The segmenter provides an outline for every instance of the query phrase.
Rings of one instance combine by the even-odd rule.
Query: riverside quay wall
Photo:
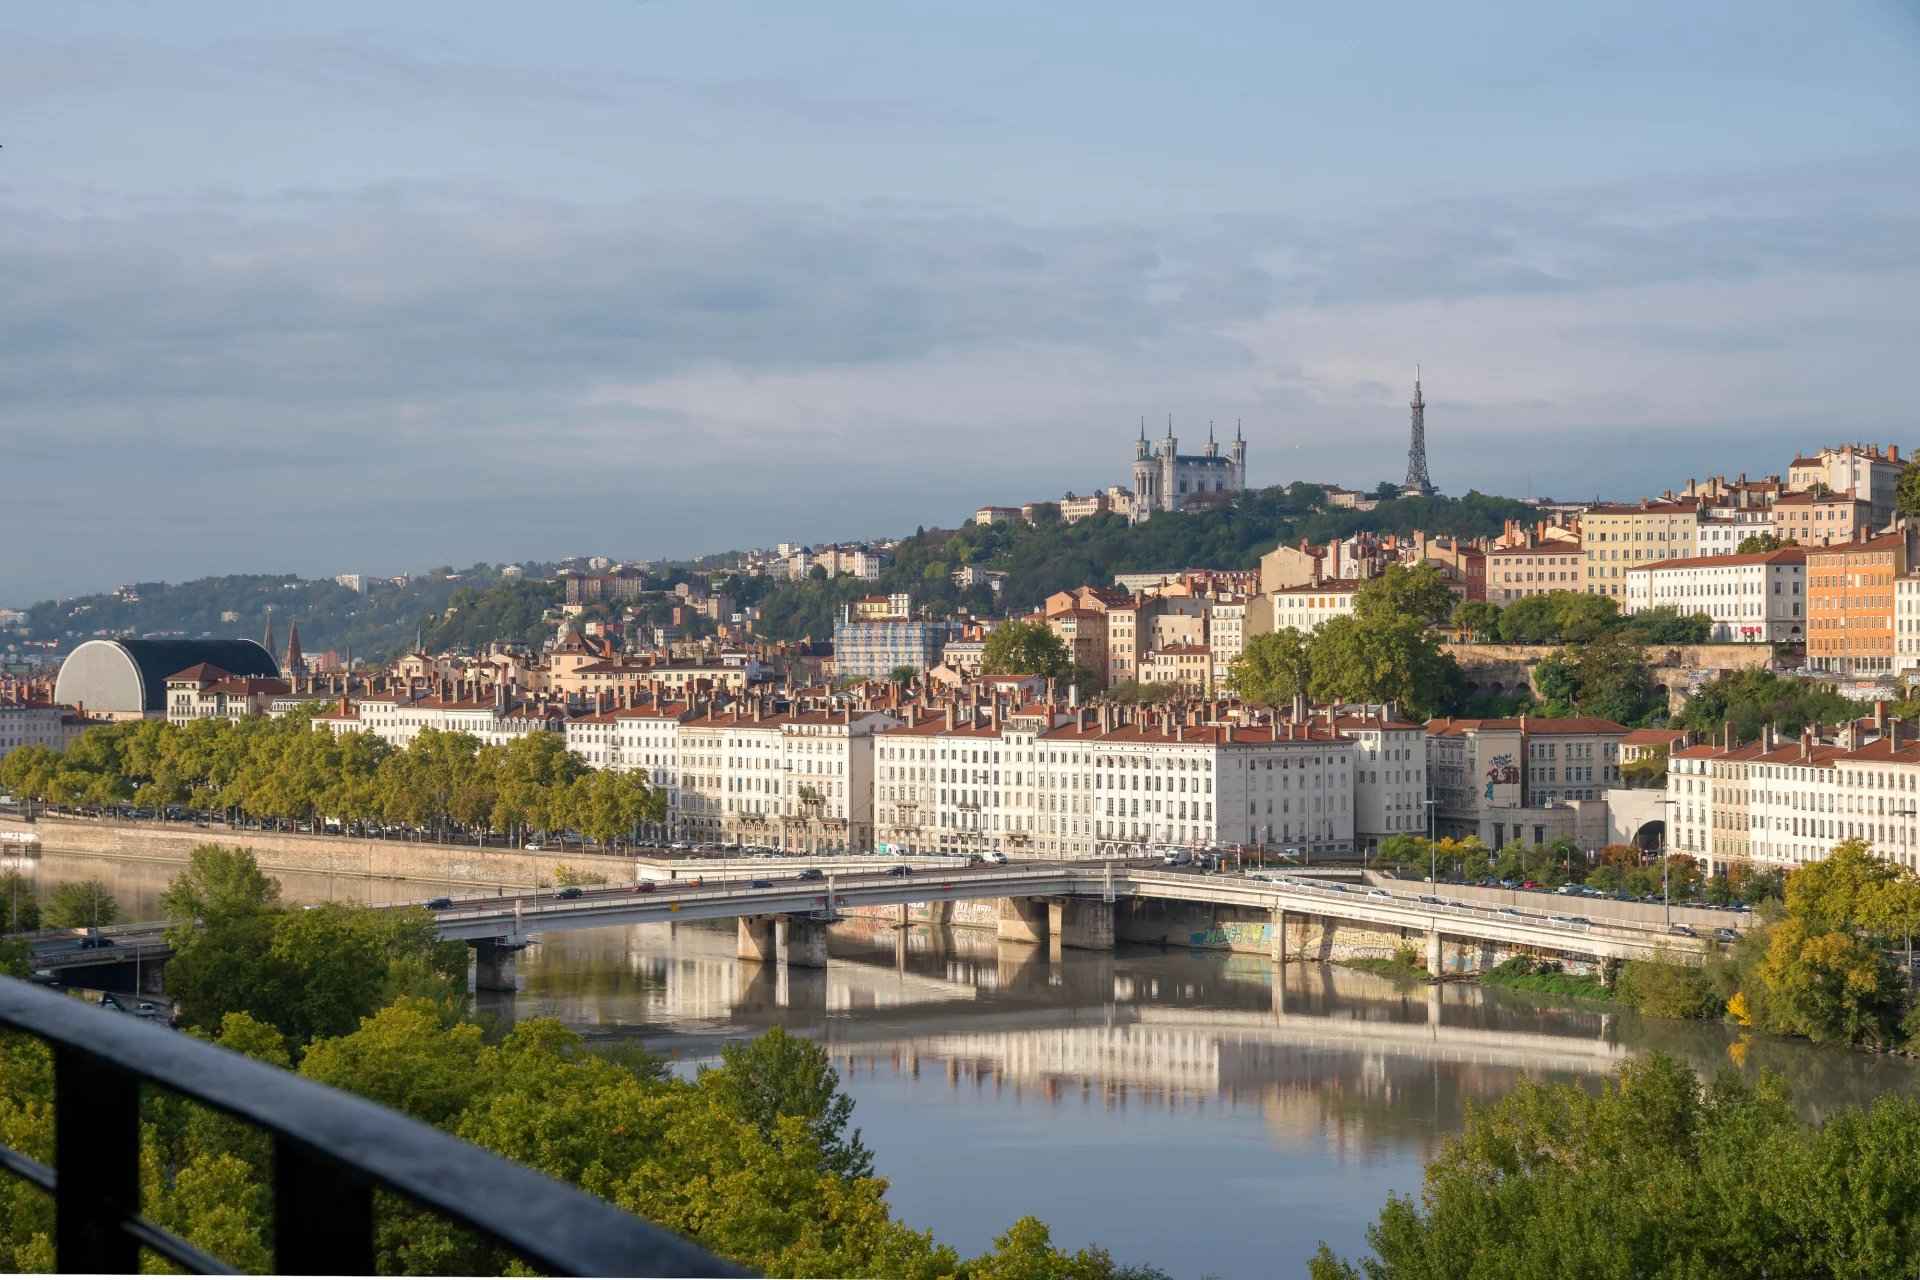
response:
[[[430,881],[472,885],[477,889],[532,889],[554,885],[556,868],[563,865],[585,877],[604,876],[609,884],[631,883],[637,871],[635,858],[569,851],[544,852],[332,836],[206,828],[181,824],[43,817],[31,824],[0,818],[0,830],[37,833],[43,850],[185,866],[194,847],[209,843],[251,849],[263,871]]]

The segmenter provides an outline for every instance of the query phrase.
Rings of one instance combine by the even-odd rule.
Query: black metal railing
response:
[[[374,1192],[390,1190],[494,1241],[541,1272],[566,1275],[742,1276],[750,1274],[667,1231],[598,1199],[374,1103],[153,1024],[12,979],[0,979],[0,1026],[38,1037],[53,1050],[55,1167],[0,1147],[0,1168],[49,1192],[55,1204],[54,1261],[61,1272],[136,1274],[142,1247],[193,1273],[231,1274],[233,1269],[145,1219],[140,1214],[140,1090],[146,1082],[226,1113],[270,1133],[273,1144],[275,1273],[369,1275],[375,1272]]]

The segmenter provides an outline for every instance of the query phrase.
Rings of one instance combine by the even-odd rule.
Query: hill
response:
[[[911,591],[917,603],[987,612],[1033,610],[1051,593],[1083,584],[1108,585],[1116,574],[1191,569],[1240,569],[1256,567],[1260,556],[1282,542],[1324,541],[1362,531],[1489,536],[1500,534],[1507,519],[1534,520],[1538,513],[1522,502],[1472,492],[1461,498],[1412,498],[1384,501],[1370,513],[1324,507],[1324,490],[1309,484],[1250,491],[1227,507],[1157,516],[1137,526],[1109,514],[1068,524],[1049,522],[920,530],[897,546],[894,563],[874,582],[845,578],[795,583],[736,580],[736,599],[765,609],[757,631],[773,639],[829,636],[841,603],[865,594]],[[966,564],[1007,573],[998,596],[982,585],[963,590],[953,585],[950,574]]]

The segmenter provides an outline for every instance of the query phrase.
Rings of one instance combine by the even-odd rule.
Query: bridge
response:
[[[853,907],[897,907],[905,925],[907,903],[997,901],[999,937],[1066,948],[1111,950],[1115,940],[1115,906],[1121,899],[1150,899],[1239,909],[1267,918],[1271,961],[1284,964],[1288,956],[1289,927],[1315,917],[1424,940],[1429,972],[1442,972],[1443,939],[1478,947],[1487,953],[1520,948],[1600,961],[1662,958],[1696,962],[1714,949],[1710,942],[1621,921],[1593,921],[1310,877],[1307,873],[1203,875],[1120,864],[1023,863],[911,871],[908,875],[876,871],[720,883],[680,882],[540,895],[459,900],[435,912],[441,938],[468,942],[476,952],[476,986],[483,990],[514,990],[514,958],[535,933],[664,922],[733,919],[739,921],[737,955],[748,959],[817,969],[827,965],[826,929]],[[34,966],[43,973],[69,980],[81,971],[105,966],[158,967],[170,953],[160,926],[144,925],[107,933],[117,946],[83,950],[76,942],[35,948]]]

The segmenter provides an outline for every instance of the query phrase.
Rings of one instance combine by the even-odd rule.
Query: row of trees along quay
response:
[[[302,716],[232,720],[208,719],[180,725],[154,720],[92,727],[62,753],[31,745],[0,758],[0,790],[44,804],[81,807],[133,806],[158,811],[177,808],[286,823],[336,821],[358,830],[393,824],[448,835],[519,840],[526,834],[575,830],[607,846],[632,838],[643,826],[664,820],[666,799],[637,772],[591,771],[556,733],[535,732],[502,745],[483,745],[471,734],[424,729],[402,749],[368,732],[336,734]]]
[[[1157,1270],[1119,1265],[1102,1249],[1061,1250],[1038,1219],[1014,1222],[989,1251],[971,1259],[892,1218],[873,1156],[852,1124],[852,1106],[824,1049],[778,1030],[724,1050],[721,1063],[689,1080],[669,1073],[664,1060],[624,1047],[593,1047],[552,1019],[521,1020],[508,1032],[475,1020],[467,1003],[465,946],[437,941],[430,912],[331,904],[296,910],[247,852],[203,844],[161,899],[175,953],[166,975],[186,1033],[367,1098],[569,1183],[766,1275],[985,1279],[1165,1280]],[[245,1273],[272,1268],[273,1181],[268,1137],[212,1110],[150,1087],[141,1091],[141,1211],[146,1218]],[[463,1230],[384,1192],[376,1198],[376,1257],[380,1274],[520,1275],[507,1255]],[[54,1163],[52,1056],[40,1040],[0,1034],[0,1145],[50,1165]],[[52,1271],[54,1202],[21,1178],[0,1178],[0,1271]],[[7,976],[24,977],[25,950],[16,944],[3,958]]]

